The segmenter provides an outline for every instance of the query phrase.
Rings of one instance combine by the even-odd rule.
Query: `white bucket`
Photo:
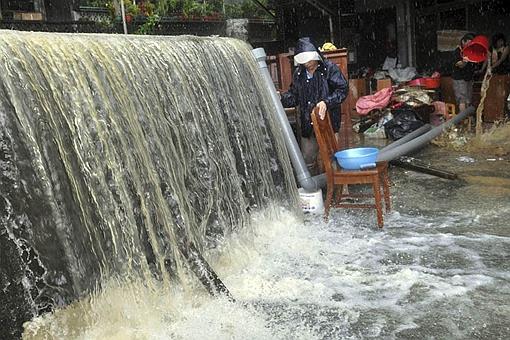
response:
[[[320,189],[314,192],[307,192],[304,188],[299,188],[298,191],[300,198],[301,207],[303,211],[315,214],[320,214],[324,213],[324,204],[322,194],[322,190]]]

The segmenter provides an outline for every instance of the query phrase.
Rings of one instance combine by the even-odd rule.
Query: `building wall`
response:
[[[350,53],[349,73],[354,74],[366,67],[376,69],[381,66],[387,56],[396,57],[398,53],[399,44],[397,40],[397,13],[395,5],[403,0],[389,1],[369,2],[369,7],[362,6],[359,1],[351,0],[337,1],[336,8],[337,14],[332,18],[333,26],[333,41],[337,47],[346,47]],[[329,16],[305,2],[297,2],[287,6],[283,6],[279,9],[284,29],[284,46],[282,52],[293,46],[299,37],[306,36],[312,37],[319,46],[326,42],[331,40]],[[404,56],[409,55],[405,49]]]
[[[45,0],[46,20],[51,22],[71,21],[73,19],[72,12],[74,5],[75,1],[71,0]]]
[[[72,21],[72,11],[75,1],[73,0],[0,0],[0,8],[3,18],[9,20],[38,21],[60,22],[65,21]],[[31,16],[27,15],[22,18],[20,17],[21,13],[42,13],[37,16]]]

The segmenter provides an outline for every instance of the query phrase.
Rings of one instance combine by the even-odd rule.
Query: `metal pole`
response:
[[[340,8],[337,13],[338,17],[338,21],[337,40],[338,47],[342,47],[344,46],[343,42],[342,33],[342,28],[341,13]]]
[[[120,0],[121,15],[123,26],[123,28],[124,34],[128,35],[125,13],[124,0]]]
[[[409,1],[407,1],[405,5],[406,7],[406,26],[408,57],[408,61],[407,65],[410,66],[414,66],[413,50],[412,25],[412,21],[414,21],[414,10],[412,13],[411,9],[411,5]]]
[[[333,16],[329,15],[329,22],[330,38],[330,42],[334,44],[335,42],[334,35],[333,22],[332,17]]]

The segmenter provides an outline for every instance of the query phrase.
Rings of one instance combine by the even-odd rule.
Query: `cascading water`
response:
[[[100,289],[105,282],[144,282],[145,287],[155,280],[165,285],[185,276],[186,268],[178,249],[191,242],[201,249],[214,247],[221,238],[249,224],[249,211],[268,206],[273,202],[286,202],[293,207],[297,200],[296,187],[280,131],[271,115],[273,107],[248,45],[233,39],[185,37],[140,37],[28,33],[1,31],[0,37],[0,301],[1,338],[19,337],[22,322]]]

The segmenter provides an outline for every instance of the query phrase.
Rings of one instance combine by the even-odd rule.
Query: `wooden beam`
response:
[[[268,8],[258,0],[251,0],[254,2],[262,8],[270,15],[274,18],[276,18],[276,15]]]
[[[281,7],[285,7],[290,5],[294,5],[305,2],[311,5],[317,9],[326,12],[328,15],[335,16],[337,15],[337,11],[327,5],[323,0],[290,0],[284,1],[286,0],[282,0],[277,2],[277,6]]]
[[[336,12],[334,11],[326,5],[320,0],[304,0],[319,10],[325,12],[329,15],[331,16],[335,16],[336,14]]]

